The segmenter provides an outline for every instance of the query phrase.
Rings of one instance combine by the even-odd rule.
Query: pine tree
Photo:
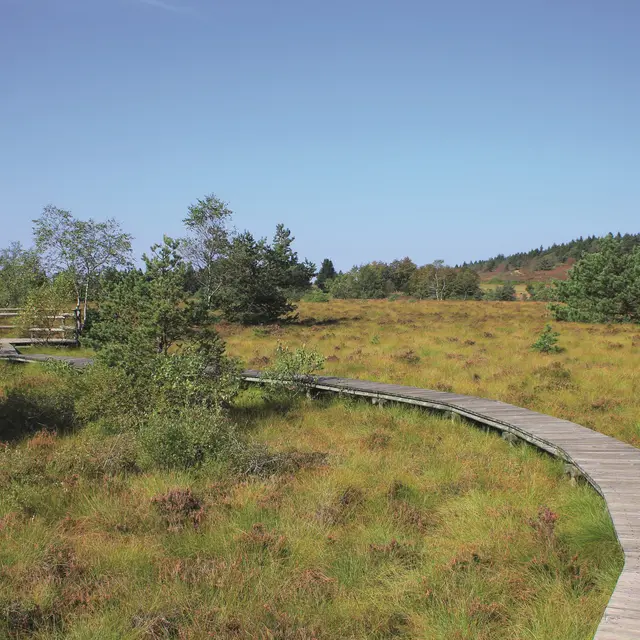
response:
[[[336,272],[333,263],[330,258],[325,258],[322,263],[320,270],[316,278],[316,284],[321,290],[326,291],[326,284],[328,280],[333,280],[336,276]]]

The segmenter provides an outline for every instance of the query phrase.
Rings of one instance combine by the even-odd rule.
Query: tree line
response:
[[[213,316],[244,324],[257,324],[295,318],[296,300],[357,299],[377,299],[402,295],[420,299],[445,299],[515,301],[517,292],[509,282],[483,292],[477,270],[468,266],[452,267],[439,260],[420,266],[407,257],[389,262],[373,261],[339,273],[327,257],[318,269],[309,260],[300,259],[293,247],[294,237],[284,225],[278,224],[271,240],[256,237],[249,231],[237,231],[232,224],[233,214],[228,204],[212,193],[188,207],[184,222],[185,236],[175,239],[166,236],[143,256],[141,267],[133,265],[132,237],[115,221],[78,220],[70,212],[48,205],[33,223],[33,248],[24,248],[17,242],[0,251],[0,307],[23,307],[30,323],[37,323],[38,309],[43,317],[57,316],[65,305],[75,305],[79,312],[81,330],[103,323],[100,331],[94,328],[94,340],[100,341],[99,333],[123,331],[116,326],[125,313],[145,325],[144,314],[155,318],[154,324],[167,326],[160,337],[155,336],[157,350],[166,351],[173,341],[171,326],[204,323]],[[638,321],[640,292],[640,234],[589,239],[588,246],[599,250],[586,252],[570,271],[567,282],[530,283],[527,287],[530,299],[549,302],[551,310],[559,320],[598,321]],[[572,248],[583,246],[582,240],[573,242]]]
[[[387,263],[378,261],[354,267],[345,273],[336,273],[330,260],[325,260],[317,279],[317,286],[336,298],[375,299],[383,298],[396,294],[401,294],[420,299],[434,299],[438,300],[455,299],[481,299],[483,295],[478,274],[467,268],[454,268],[447,265],[441,259],[419,267],[409,257]]]
[[[477,271],[494,271],[504,263],[506,270],[526,267],[531,269],[544,271],[554,269],[556,265],[565,263],[570,259],[578,260],[587,254],[600,253],[606,236],[599,236],[580,237],[565,243],[554,244],[546,248],[542,246],[526,252],[517,252],[509,255],[499,254],[491,258],[463,263],[462,267],[468,267]],[[613,237],[618,241],[621,252],[632,253],[634,249],[640,245],[640,234],[622,234],[618,233]]]

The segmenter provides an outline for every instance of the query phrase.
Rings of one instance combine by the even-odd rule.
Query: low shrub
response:
[[[233,452],[242,447],[234,425],[223,411],[214,408],[202,407],[188,407],[178,411],[158,411],[151,414],[140,427],[138,434],[143,465],[164,468],[186,468],[199,465],[208,460],[215,459],[222,460],[228,458]]]
[[[314,289],[305,294],[302,298],[302,301],[306,302],[319,303],[330,302],[331,298],[330,294],[327,293],[318,289]]]
[[[307,391],[309,387],[315,380],[315,373],[323,368],[325,360],[321,354],[303,346],[292,351],[286,346],[278,344],[274,355],[273,364],[263,371],[263,376],[267,381],[262,386],[263,394],[268,401],[282,402],[294,399]]]
[[[546,324],[545,328],[531,348],[536,351],[543,353],[557,353],[563,350],[557,345],[559,333],[553,330],[552,326],[550,324]]]
[[[202,501],[192,493],[191,489],[187,489],[175,488],[163,494],[155,496],[152,500],[152,504],[162,517],[169,531],[177,531],[182,529],[190,523],[197,529],[204,516],[204,507]]]

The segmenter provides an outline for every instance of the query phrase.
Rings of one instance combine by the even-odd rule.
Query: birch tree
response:
[[[33,232],[36,249],[45,268],[50,275],[66,271],[71,277],[78,309],[82,308],[82,326],[86,320],[88,299],[98,282],[100,274],[106,269],[117,269],[131,264],[131,244],[132,236],[123,232],[118,222],[112,218],[100,223],[93,219],[79,220],[68,211],[60,209],[52,205],[48,205],[44,209],[40,217],[34,220]]]

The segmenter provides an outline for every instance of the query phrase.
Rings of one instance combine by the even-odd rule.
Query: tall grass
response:
[[[107,435],[88,427],[55,435],[47,430],[4,448],[0,456],[0,638],[165,638],[284,639],[341,638],[588,639],[593,634],[623,563],[603,501],[586,486],[571,486],[558,462],[526,446],[510,446],[495,435],[415,409],[399,407],[378,408],[358,401],[304,400],[286,410],[273,411],[254,388],[241,395],[234,409],[239,428],[258,452],[269,446],[271,466],[254,466],[260,475],[245,475],[218,460],[197,469],[177,471],[139,466],[135,438],[130,434]],[[45,387],[51,375],[36,366],[10,374],[6,389],[28,378]]]
[[[242,329],[232,325],[222,325],[221,330],[228,343],[228,350],[253,367],[268,366],[276,339],[293,347],[304,344],[319,351],[326,357],[325,370],[328,374],[416,386],[497,399],[573,421],[640,447],[640,327],[636,325],[593,325],[570,323],[553,323],[554,329],[560,331],[559,346],[565,350],[559,354],[542,354],[531,351],[531,345],[549,320],[545,303],[521,302],[334,300],[328,303],[301,303],[299,324]]]

